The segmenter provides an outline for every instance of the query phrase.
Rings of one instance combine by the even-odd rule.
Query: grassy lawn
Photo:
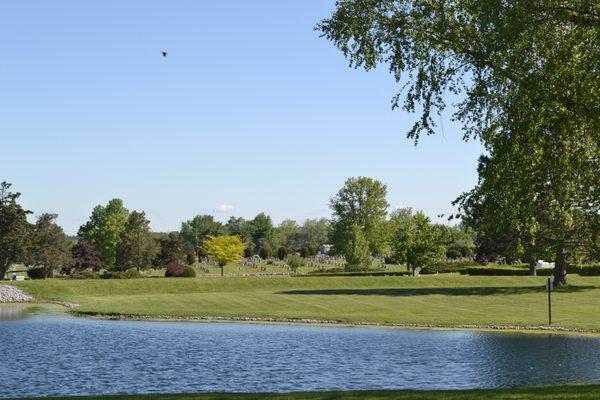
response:
[[[547,298],[543,288],[545,277],[463,276],[456,274],[444,274],[415,277],[290,277],[274,276],[252,277],[205,277],[193,279],[153,278],[130,280],[61,280],[29,281],[13,283],[40,300],[60,300],[80,304],[79,310],[85,312],[150,316],[197,317],[201,316],[300,318],[331,320],[350,323],[360,321],[368,322],[451,326],[462,325],[545,325],[547,316]],[[571,275],[569,287],[555,292],[553,296],[553,317],[555,325],[600,331],[600,277],[582,277]]]
[[[108,396],[78,397],[72,399],[87,400],[116,399],[121,400],[139,400],[143,399],[166,400],[222,400],[226,399],[241,400],[257,400],[261,399],[280,400],[331,400],[354,399],[376,399],[421,400],[427,399],[436,400],[482,399],[497,400],[532,400],[571,399],[597,399],[600,391],[600,385],[590,385],[588,386],[573,386],[496,390],[444,391],[371,391],[333,392],[297,393],[273,394],[218,394],[214,393],[200,394],[145,395],[129,396]],[[53,400],[58,398],[45,398],[47,400]]]

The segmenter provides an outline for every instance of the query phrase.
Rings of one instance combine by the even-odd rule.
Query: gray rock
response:
[[[0,303],[14,303],[29,302],[33,300],[33,298],[25,293],[21,290],[15,287],[7,285],[0,285]]]

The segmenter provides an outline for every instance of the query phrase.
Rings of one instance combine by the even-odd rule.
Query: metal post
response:
[[[547,282],[548,302],[548,324],[551,325],[552,325],[552,314],[551,299],[552,283],[550,278],[548,278]]]

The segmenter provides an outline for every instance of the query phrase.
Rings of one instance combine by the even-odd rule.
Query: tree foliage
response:
[[[245,245],[239,237],[226,235],[227,236],[211,236],[206,239],[203,244],[203,252],[214,259],[218,263],[221,268],[221,275],[223,275],[223,270],[225,265],[231,262],[239,260],[243,257]]]
[[[150,229],[150,222],[146,217],[145,212],[132,211],[129,215],[125,228],[121,233],[116,253],[116,267],[120,270],[124,271],[133,268],[139,271],[150,266],[158,250],[156,242],[152,236]]]
[[[39,269],[38,276],[45,278],[52,276],[53,270],[61,270],[66,266],[70,266],[73,261],[71,255],[71,243],[61,227],[55,223],[58,214],[43,213],[39,216],[36,222],[33,226],[31,236],[31,242],[25,260],[26,263]]]
[[[183,255],[182,248],[182,243],[179,234],[176,232],[172,232],[158,240],[159,246],[159,250],[154,260],[153,264],[157,267],[165,267],[170,261],[177,260],[181,260]]]
[[[293,273],[296,273],[298,269],[306,265],[306,261],[301,257],[297,255],[293,254],[291,255],[290,255],[286,258],[286,262],[290,269]]]
[[[99,205],[94,208],[88,222],[81,226],[78,232],[79,238],[89,243],[100,252],[103,262],[109,267],[115,266],[116,260],[117,247],[120,241],[122,232],[126,229],[129,215],[129,211],[124,207],[122,199],[114,199],[109,201],[106,206]]]
[[[362,229],[358,224],[352,224],[344,234],[344,239],[343,241],[344,245],[342,250],[347,264],[347,269],[352,270],[364,269],[370,265],[370,259],[369,246]]]
[[[398,223],[395,227],[391,241],[392,253],[395,259],[402,263],[406,263],[408,268],[413,272],[429,263],[443,258],[446,251],[445,243],[447,239],[444,228],[438,225],[431,224],[430,219],[421,212],[417,213]]]
[[[340,49],[354,67],[373,68],[385,62],[398,82],[404,82],[405,86],[393,102],[412,112],[420,111],[421,115],[407,134],[416,140],[421,133],[434,134],[436,126],[436,113],[446,107],[447,93],[462,93],[463,99],[456,108],[455,118],[462,121],[467,136],[485,136],[495,129],[503,117],[502,113],[511,107],[520,107],[523,112],[521,118],[535,124],[536,115],[526,115],[529,106],[544,104],[537,111],[555,113],[590,126],[598,126],[600,115],[600,82],[597,78],[600,49],[598,38],[600,30],[600,3],[587,0],[574,0],[567,3],[561,0],[499,2],[488,0],[455,0],[439,1],[417,0],[339,0],[331,17],[322,21],[316,28]],[[515,95],[531,101],[519,104],[515,102]]]
[[[203,254],[201,253],[202,245],[205,239],[210,236],[218,236],[227,234],[227,230],[223,224],[214,220],[214,217],[210,215],[199,215],[190,220],[182,223],[180,234],[183,241],[184,248],[196,252],[197,258],[200,258]]]
[[[96,272],[105,267],[101,257],[101,253],[90,244],[84,241],[80,240],[77,244],[73,246],[71,250],[72,254],[73,264],[71,268],[67,268],[63,271],[71,275],[74,272],[92,271]]]
[[[21,196],[18,192],[14,193],[10,192],[11,183],[3,182],[0,185],[0,280],[4,277],[10,266],[24,257],[30,244],[30,238],[32,230],[31,224],[28,223],[27,216],[31,212],[24,209],[16,200]]]
[[[330,207],[333,211],[332,228],[333,235],[332,239],[336,248],[342,251],[347,245],[348,234],[357,226],[361,229],[368,246],[370,253],[377,255],[385,253],[387,240],[386,235],[386,218],[389,205],[386,199],[387,187],[379,181],[365,177],[349,178],[335,196],[330,199]]]

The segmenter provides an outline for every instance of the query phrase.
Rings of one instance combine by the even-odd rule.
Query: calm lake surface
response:
[[[4,344],[0,354],[0,397],[167,392],[234,391],[302,391],[397,388],[432,389],[492,388],[547,384],[600,382],[600,339],[588,337],[445,331],[395,330],[213,323],[104,321],[28,312],[24,309],[0,307],[0,335]]]

